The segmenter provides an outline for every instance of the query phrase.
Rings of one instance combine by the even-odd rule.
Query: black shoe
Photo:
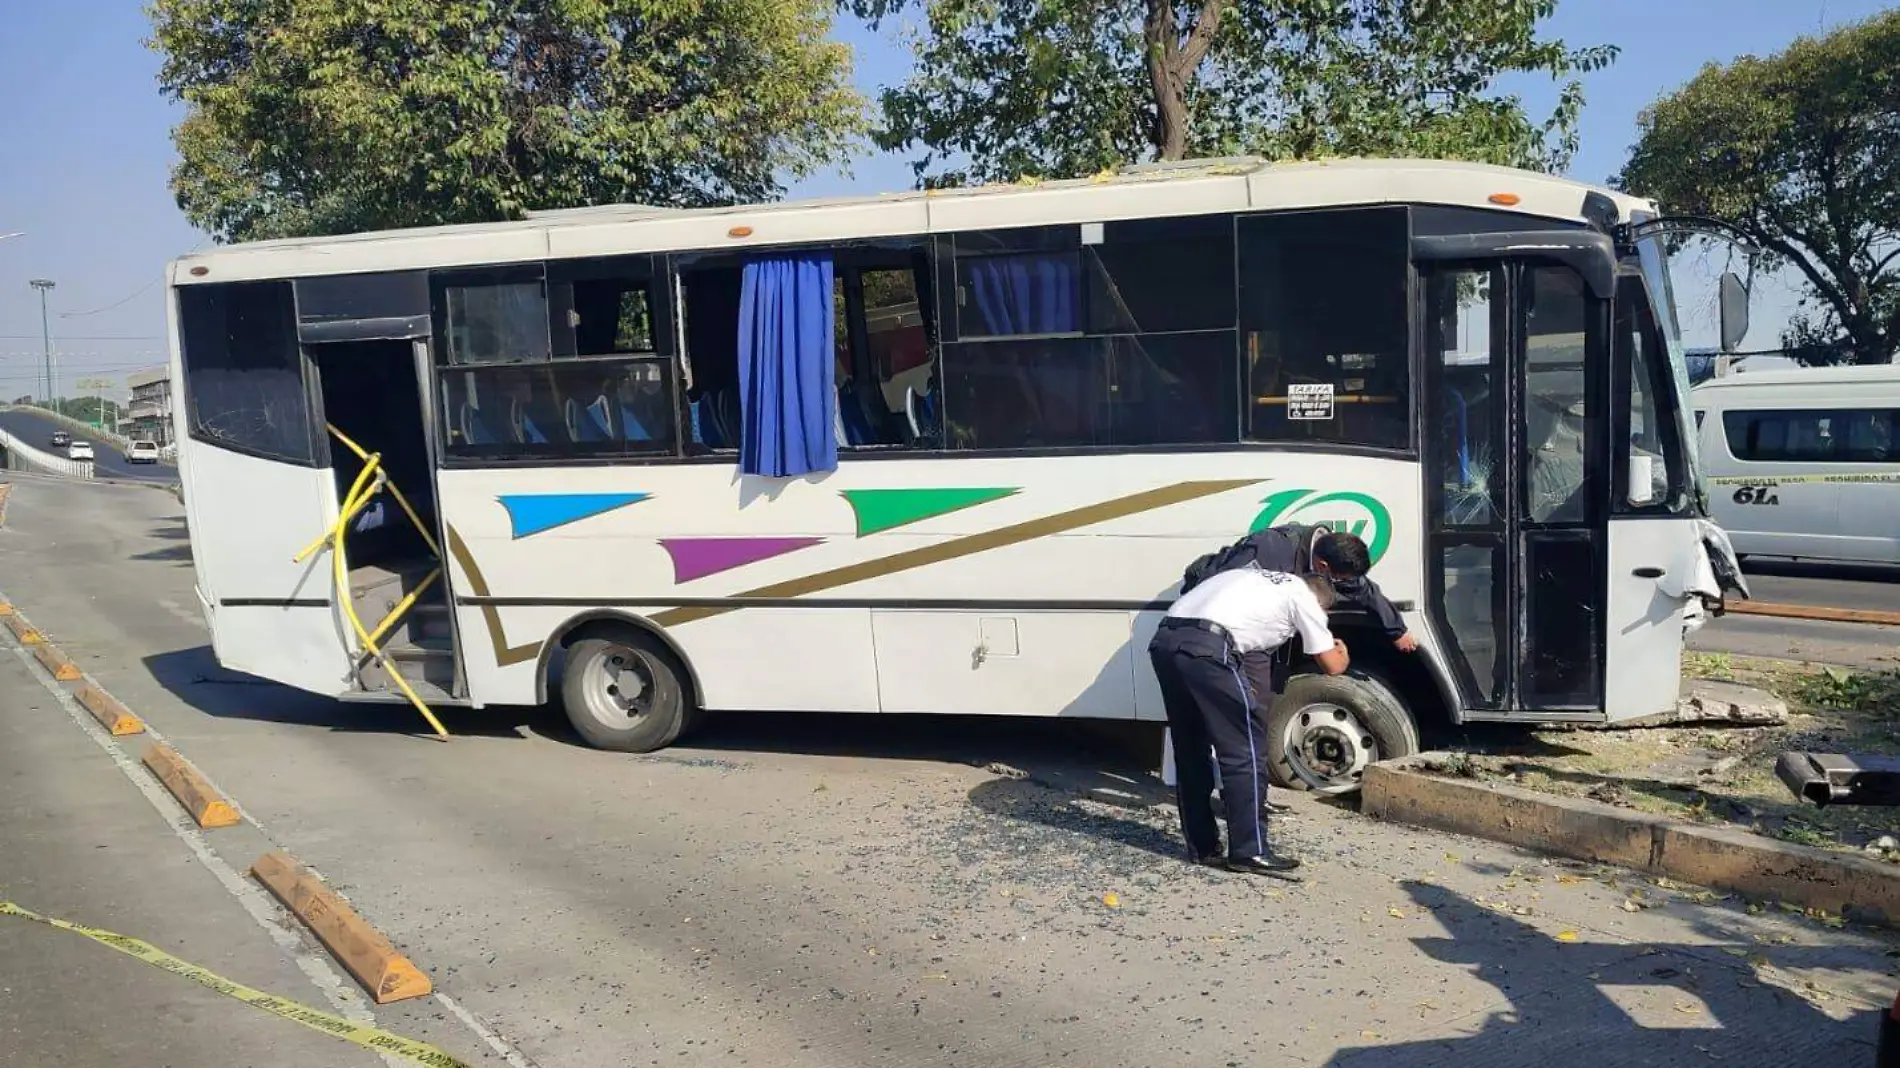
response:
[[[1241,858],[1227,858],[1224,863],[1227,870],[1240,873],[1273,877],[1298,881],[1291,873],[1301,868],[1301,862],[1295,858],[1270,853],[1260,856]]]
[[[1189,861],[1197,866],[1216,867],[1224,867],[1226,863],[1226,857],[1217,850],[1212,852],[1202,853],[1190,849],[1188,857]]]
[[[1271,816],[1284,816],[1293,814],[1294,810],[1291,806],[1269,800],[1263,801],[1262,810]]]

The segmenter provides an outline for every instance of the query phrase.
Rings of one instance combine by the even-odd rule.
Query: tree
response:
[[[942,185],[1084,175],[1134,162],[1249,153],[1281,159],[1347,155],[1434,156],[1560,169],[1572,155],[1583,92],[1575,77],[1613,61],[1614,47],[1572,48],[1537,32],[1557,0],[840,0],[847,8],[874,23],[904,12],[922,17],[913,41],[918,63],[910,80],[881,93],[881,148],[921,152],[914,165],[920,181]],[[1561,81],[1558,105],[1548,117],[1534,121],[1517,97],[1498,92],[1498,79],[1507,74],[1545,75]]]
[[[689,206],[771,199],[783,193],[783,182],[843,161],[865,125],[862,100],[850,86],[849,49],[828,40],[833,0],[152,0],[153,47],[162,54],[161,89],[186,105],[171,185],[188,219],[222,239],[237,240],[515,217],[527,210],[627,201]]]
[[[1669,212],[1707,216],[1734,226],[1760,248],[1770,267],[1792,268],[1804,281],[1808,292],[1782,340],[1790,350],[1814,352],[1840,344],[1859,363],[1889,363],[1900,346],[1900,119],[1900,12],[1890,12],[1819,37],[1800,38],[1779,55],[1705,66],[1695,78],[1642,113],[1630,160],[1615,181],[1619,186],[1659,200]]]

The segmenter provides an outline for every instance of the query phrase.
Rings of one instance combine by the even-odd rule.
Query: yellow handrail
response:
[[[441,568],[437,567],[427,574],[414,589],[393,606],[382,622],[371,633],[371,639],[380,641],[386,633],[415,603],[420,597],[441,575]]]
[[[427,721],[441,740],[448,741],[448,733],[427,705],[416,694],[378,645],[357,614],[350,594],[346,562],[342,551],[333,551],[333,570],[338,599],[346,617],[366,649],[408,700]],[[341,549],[347,524],[383,483],[379,479],[377,485],[354,500],[341,514],[336,531],[335,549]]]
[[[326,424],[328,431],[363,460],[363,467],[346,493],[334,525],[292,558],[299,563],[326,547],[331,550],[333,577],[338,603],[368,655],[373,658],[412,706],[423,716],[440,740],[447,741],[450,735],[426,703],[415,692],[378,643],[442,573],[439,565],[389,611],[373,631],[365,626],[355,608],[344,549],[349,525],[373,497],[387,487],[438,559],[442,558],[439,546],[405,496],[382,469],[381,454],[369,453],[334,427]]]
[[[363,470],[359,474],[344,498],[342,511],[349,512],[353,503],[363,488],[365,482],[374,476],[380,464],[380,458],[374,456],[366,458]],[[300,563],[326,545],[337,541],[343,528],[340,522],[328,530],[321,534],[302,550],[293,557],[293,563]]]
[[[388,481],[387,487],[436,558],[441,559],[441,550],[434,537],[420,518],[418,513],[397,485]],[[367,463],[371,455],[331,424],[325,423],[329,432]]]

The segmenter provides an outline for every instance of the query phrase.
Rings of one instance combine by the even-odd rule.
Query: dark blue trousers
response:
[[[1263,810],[1267,795],[1265,734],[1248,671],[1224,634],[1164,623],[1149,646],[1174,744],[1178,807],[1184,835],[1196,856],[1215,856],[1221,844],[1212,799],[1216,782],[1208,756],[1211,750],[1219,769],[1220,789],[1228,827],[1228,856],[1246,859],[1268,853]],[[1252,665],[1257,673],[1266,657]]]

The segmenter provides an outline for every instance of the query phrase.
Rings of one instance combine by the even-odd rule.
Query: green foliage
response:
[[[1573,156],[1583,95],[1575,76],[1610,63],[1616,50],[1606,46],[1579,49],[1539,36],[1538,27],[1557,7],[1552,0],[842,0],[847,8],[874,21],[907,12],[921,18],[912,42],[919,62],[909,82],[883,91],[880,146],[919,153],[914,165],[921,181],[934,185],[1085,175],[1158,158],[1256,153],[1280,160],[1371,155],[1458,158],[1558,170]],[[1533,120],[1518,98],[1497,91],[1500,76],[1538,74],[1560,81],[1559,104],[1550,116]]]
[[[186,105],[172,187],[188,219],[223,239],[250,239],[516,217],[527,210],[627,201],[686,206],[771,199],[783,193],[782,182],[842,161],[865,126],[862,101],[850,86],[849,49],[828,40],[832,0],[152,0],[153,47],[162,54],[161,87]]]
[[[1794,695],[1798,701],[1811,707],[1852,712],[1863,715],[1900,719],[1900,670],[1857,672],[1830,666],[1817,673],[1796,680]]]
[[[55,405],[56,410],[70,418],[75,419],[96,427],[111,429],[114,424],[115,412],[119,418],[124,418],[124,408],[114,401],[94,396],[60,398]]]
[[[1900,10],[1817,37],[1801,38],[1775,57],[1742,57],[1729,65],[1708,65],[1686,85],[1652,105],[1639,118],[1639,138],[1617,184],[1661,201],[1669,212],[1709,216],[1737,226],[1777,265],[1794,268],[1805,280],[1809,294],[1783,342],[1792,348],[1826,347],[1844,338],[1858,363],[1885,363],[1900,346],[1900,180]]]

